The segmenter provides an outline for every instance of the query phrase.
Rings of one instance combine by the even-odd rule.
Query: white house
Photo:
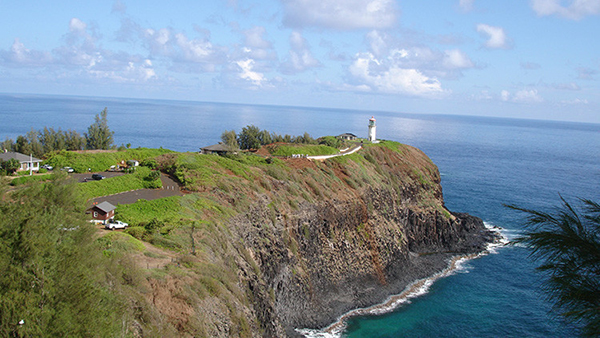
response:
[[[29,155],[25,155],[20,153],[14,152],[10,152],[4,151],[6,152],[0,153],[0,160],[4,161],[8,161],[12,159],[17,159],[20,163],[20,168],[16,171],[32,170],[37,172],[40,168],[40,163],[43,161]]]

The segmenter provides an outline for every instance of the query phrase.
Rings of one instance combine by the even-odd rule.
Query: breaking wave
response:
[[[485,227],[499,235],[497,240],[487,245],[486,249],[480,253],[456,257],[452,258],[447,268],[429,277],[415,281],[406,287],[400,294],[391,296],[383,303],[364,308],[359,308],[346,313],[338,318],[336,322],[323,329],[296,329],[296,331],[308,338],[336,338],[341,337],[346,328],[346,323],[349,318],[357,316],[374,315],[381,315],[392,311],[405,304],[410,304],[412,299],[419,297],[427,293],[432,285],[437,279],[449,276],[455,273],[469,273],[470,267],[465,263],[471,260],[485,255],[498,253],[498,249],[504,247],[513,239],[518,236],[518,231],[514,230],[507,230],[489,223],[484,222]]]

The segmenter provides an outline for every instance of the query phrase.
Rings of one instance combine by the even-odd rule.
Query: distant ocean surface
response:
[[[446,206],[453,211],[467,212],[482,218],[487,224],[502,227],[505,235],[511,239],[520,233],[523,216],[505,208],[502,204],[515,204],[523,207],[548,211],[559,204],[559,193],[572,203],[578,197],[600,201],[600,125],[592,124],[438,115],[416,115],[387,112],[224,104],[177,101],[0,94],[0,140],[26,134],[31,129],[37,130],[47,127],[78,130],[82,135],[94,120],[94,116],[107,106],[109,127],[115,132],[116,145],[131,143],[132,147],[162,147],[178,151],[197,151],[200,147],[217,143],[223,130],[239,130],[249,124],[281,134],[299,135],[307,132],[314,137],[350,132],[366,138],[368,120],[373,115],[377,120],[377,137],[416,146],[424,151],[439,167]],[[548,313],[551,309],[540,290],[541,276],[534,271],[536,264],[528,258],[528,251],[521,247],[512,246],[495,249],[493,253],[465,263],[451,275],[437,280],[424,293],[386,314],[351,318],[341,336],[353,337],[577,337],[577,328]]]

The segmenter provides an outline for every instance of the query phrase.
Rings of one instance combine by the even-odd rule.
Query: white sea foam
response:
[[[494,254],[498,253],[498,249],[503,247],[510,243],[507,233],[514,230],[507,230],[489,223],[483,222],[487,229],[500,235],[498,240],[487,245],[486,249],[481,253],[463,256],[459,256],[452,258],[448,267],[440,272],[430,277],[418,280],[407,286],[400,294],[391,296],[384,302],[367,308],[361,308],[353,310],[341,316],[331,325],[323,329],[296,329],[296,331],[308,338],[340,338],[346,327],[346,321],[350,318],[355,316],[370,315],[379,315],[391,312],[403,304],[409,304],[412,299],[419,297],[427,293],[436,280],[456,273],[468,273],[472,267],[466,263],[473,259],[489,254]]]

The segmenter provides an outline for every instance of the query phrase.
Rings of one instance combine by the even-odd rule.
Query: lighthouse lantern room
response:
[[[376,121],[374,117],[371,117],[370,121],[369,119],[368,132],[368,140],[371,142],[376,142]]]

